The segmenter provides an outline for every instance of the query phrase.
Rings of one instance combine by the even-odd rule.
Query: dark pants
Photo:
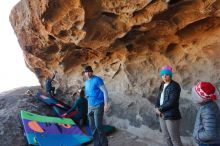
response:
[[[94,146],[108,146],[108,141],[103,129],[103,124],[102,124],[104,112],[104,104],[99,104],[101,105],[98,105],[94,107],[89,107],[88,110],[88,114],[89,124],[92,131],[93,136]]]
[[[87,115],[82,115],[81,113],[77,113],[71,117],[76,124],[79,124],[77,125],[81,127],[86,124],[87,119]]]
[[[56,87],[52,87],[45,92],[47,92],[47,96],[53,97],[54,96],[55,88]]]

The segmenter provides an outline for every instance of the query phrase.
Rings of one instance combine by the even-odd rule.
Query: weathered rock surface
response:
[[[125,129],[143,137],[154,138],[155,130],[159,130],[159,125],[153,111],[153,107],[152,102],[154,102],[160,81],[158,73],[161,67],[166,64],[173,66],[174,70],[174,80],[178,81],[181,85],[182,89],[180,105],[182,113],[183,119],[181,131],[181,135],[190,137],[195,117],[196,109],[195,105],[190,100],[190,88],[199,80],[204,80],[209,81],[220,87],[220,0],[174,0],[167,3],[163,0],[67,0],[22,0],[11,10],[10,20],[24,54],[26,64],[28,68],[36,74],[43,87],[44,79],[55,71],[59,72],[55,79],[59,81],[56,85],[59,90],[65,93],[74,93],[78,87],[83,85],[82,66],[89,64],[94,68],[95,74],[102,76],[108,88],[111,99],[111,112],[106,116],[107,121],[118,127]]]

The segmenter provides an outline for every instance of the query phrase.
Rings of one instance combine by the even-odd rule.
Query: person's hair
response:
[[[86,97],[85,96],[84,88],[81,88],[81,91],[79,92],[79,96],[82,98]]]
[[[91,66],[85,66],[84,68],[84,72],[93,72],[93,70]]]

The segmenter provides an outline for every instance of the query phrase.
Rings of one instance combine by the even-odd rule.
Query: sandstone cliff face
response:
[[[153,111],[153,107],[152,103],[155,99],[160,81],[158,74],[161,66],[168,64],[174,67],[174,79],[180,83],[182,88],[181,99],[181,109],[184,121],[182,131],[182,135],[190,135],[195,117],[195,107],[190,100],[190,90],[193,84],[200,80],[210,81],[217,86],[220,86],[220,8],[220,0],[178,0],[167,2],[163,0],[67,0],[22,0],[11,10],[10,20],[24,54],[26,64],[29,69],[35,73],[42,85],[46,77],[57,71],[59,75],[55,76],[58,81],[56,85],[61,91],[71,93],[75,92],[78,87],[83,85],[82,67],[88,64],[94,68],[95,74],[102,76],[108,88],[111,99],[111,113],[108,114],[107,120],[117,126],[139,134],[148,136],[153,138],[154,134],[148,134],[143,131],[157,131],[159,127],[157,120]],[[188,115],[189,112],[193,114]]]

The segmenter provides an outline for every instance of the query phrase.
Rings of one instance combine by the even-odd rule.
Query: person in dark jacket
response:
[[[195,140],[199,145],[200,146],[220,146],[220,112],[218,107],[215,101],[217,97],[215,93],[215,88],[211,83],[207,82],[199,82],[193,87],[192,92],[192,97],[194,102],[200,105],[199,109],[197,113],[196,120],[194,127],[194,129],[193,136]]]
[[[55,89],[56,88],[52,86],[52,83],[55,77],[56,73],[57,72],[55,72],[52,77],[53,78],[49,77],[47,78],[45,82],[45,88],[47,96],[53,97],[54,95]]]
[[[84,126],[82,125],[86,124],[87,118],[88,106],[88,102],[86,98],[85,97],[84,89],[82,87],[78,92],[79,95],[76,100],[73,104],[71,108],[65,113],[61,116],[64,117],[72,112],[76,110],[77,111],[76,114],[71,117],[74,121],[75,122],[78,124],[80,125],[78,126]]]
[[[155,111],[159,118],[160,126],[165,140],[165,144],[168,146],[182,146],[182,142],[181,142],[179,129],[181,116],[179,108],[179,101],[181,89],[179,84],[173,80],[172,79],[172,67],[168,66],[163,66],[161,71],[160,72],[160,76],[162,80],[162,82],[159,89],[159,93],[156,102],[155,107]]]

